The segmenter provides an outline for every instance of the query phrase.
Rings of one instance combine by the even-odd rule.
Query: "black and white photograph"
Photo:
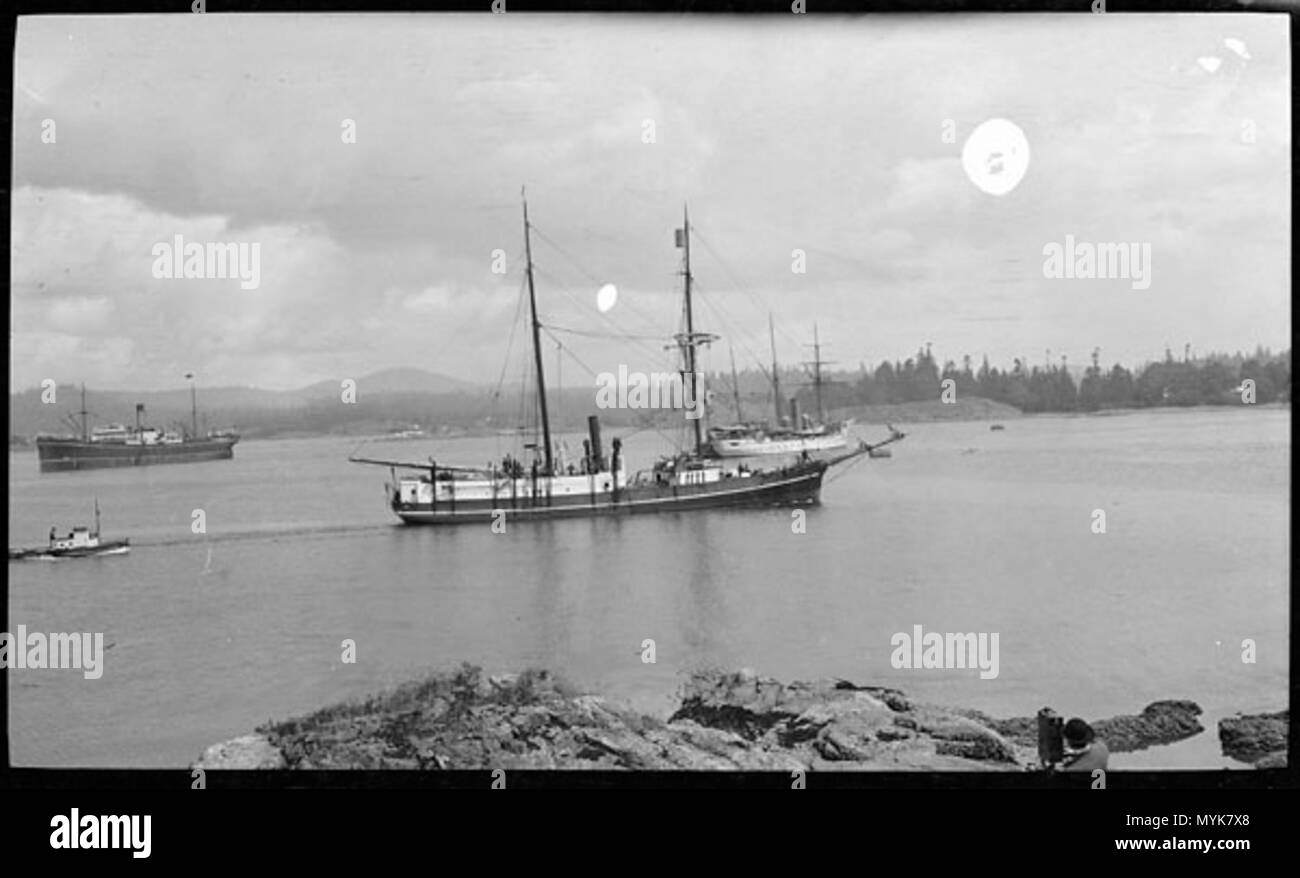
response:
[[[1122,13],[1085,1],[1068,13],[826,14],[798,1],[768,14],[522,12],[485,0],[481,12],[226,12],[202,1],[170,13],[17,15],[13,44],[7,621],[3,637],[11,769],[174,771],[179,788],[219,787],[227,773],[381,772],[378,783],[471,770],[491,789],[589,769],[613,786],[658,772],[760,776],[803,790],[832,775],[885,776],[900,787],[970,774],[1106,790],[1139,773],[1266,777],[1289,769],[1292,173],[1291,18],[1279,11]],[[51,831],[77,847],[78,816]]]

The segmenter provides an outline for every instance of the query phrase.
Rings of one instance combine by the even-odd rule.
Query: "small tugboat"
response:
[[[55,528],[51,528],[48,547],[9,550],[9,560],[44,560],[126,554],[130,550],[129,539],[102,541],[100,537],[100,511],[96,500],[95,507],[95,526],[93,532],[87,527],[76,527],[66,536],[58,536]]]

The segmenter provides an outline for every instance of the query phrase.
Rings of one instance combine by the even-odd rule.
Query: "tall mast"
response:
[[[557,392],[560,398],[560,403],[562,406],[563,398],[562,369],[562,361],[561,357],[562,349],[562,344],[556,339],[556,364],[557,368],[556,375],[556,380]],[[562,422],[562,412],[557,409],[557,417],[560,417]]]
[[[690,232],[688,210],[684,204],[683,246],[684,250],[684,280],[686,327],[686,365],[690,387],[690,399],[697,408],[700,404],[699,389],[697,385],[695,346],[697,342],[694,334],[691,292],[692,277],[690,267]],[[701,421],[699,417],[692,419],[695,442],[695,451],[697,455],[701,453],[703,444]]]
[[[814,323],[814,382],[815,396],[818,414],[818,419],[819,423],[824,423],[825,419],[822,398],[822,392],[820,346],[818,336],[818,332],[816,323]]]
[[[782,401],[780,392],[779,371],[776,355],[772,314],[769,311],[769,333],[772,356],[772,379],[776,420],[773,425],[779,427],[782,416]],[[792,425],[796,430],[798,425]]]
[[[82,442],[88,441],[87,413],[85,401],[85,387],[83,382],[81,386],[81,408],[80,412],[82,432]]]
[[[191,381],[192,411],[192,437],[198,439],[197,420],[196,386],[193,373],[188,373],[184,376]]]
[[[734,349],[729,344],[729,350],[733,384],[733,392],[738,424],[744,423],[743,413],[741,407],[741,401],[734,358]]]
[[[532,334],[539,401],[543,432],[545,471],[547,475],[553,474],[553,463],[550,430],[542,354],[540,343],[540,324],[537,315],[533,269],[531,258],[530,229],[528,218],[526,198],[521,189],[521,198],[523,202],[523,210],[530,309],[532,322]]]
[[[820,356],[820,346],[816,322],[814,328],[814,342],[811,346],[814,350],[814,361],[805,364],[813,367],[813,379],[818,417],[818,422],[824,424],[826,419],[823,405],[822,388],[823,381],[820,367],[834,361],[823,361]]]

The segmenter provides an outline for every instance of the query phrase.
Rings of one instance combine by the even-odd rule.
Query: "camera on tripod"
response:
[[[1043,768],[1050,770],[1061,763],[1065,757],[1064,726],[1064,719],[1049,707],[1045,707],[1037,713],[1037,732],[1039,760]]]

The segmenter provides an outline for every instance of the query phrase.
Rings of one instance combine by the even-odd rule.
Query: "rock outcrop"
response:
[[[1191,737],[1205,730],[1197,718],[1203,712],[1195,702],[1183,700],[1167,700],[1150,703],[1140,714],[1119,716],[1090,722],[1097,736],[1105,742],[1111,753],[1128,752],[1171,743]],[[1037,749],[1037,717],[1020,717],[1009,719],[993,719],[977,711],[961,711],[966,715],[997,732],[1020,747]]]
[[[207,749],[195,768],[381,769],[530,769],[737,770],[937,770],[1022,771],[1037,765],[1035,719],[994,720],[978,712],[916,702],[898,690],[834,680],[785,684],[747,671],[697,673],[686,681],[677,710],[667,719],[641,714],[593,695],[579,693],[546,671],[488,677],[468,664],[455,673],[437,675],[362,702],[332,706],[305,717],[267,725],[253,735]],[[1094,723],[1114,752],[1162,743],[1199,733],[1199,707],[1189,702],[1156,702],[1138,715]]]
[[[1275,713],[1248,715],[1220,719],[1218,733],[1224,755],[1253,764],[1258,768],[1286,768],[1289,726],[1289,710]]]
[[[192,768],[209,769],[216,768],[249,770],[266,769],[282,769],[287,767],[281,751],[264,735],[255,734],[241,737],[208,747]]]

